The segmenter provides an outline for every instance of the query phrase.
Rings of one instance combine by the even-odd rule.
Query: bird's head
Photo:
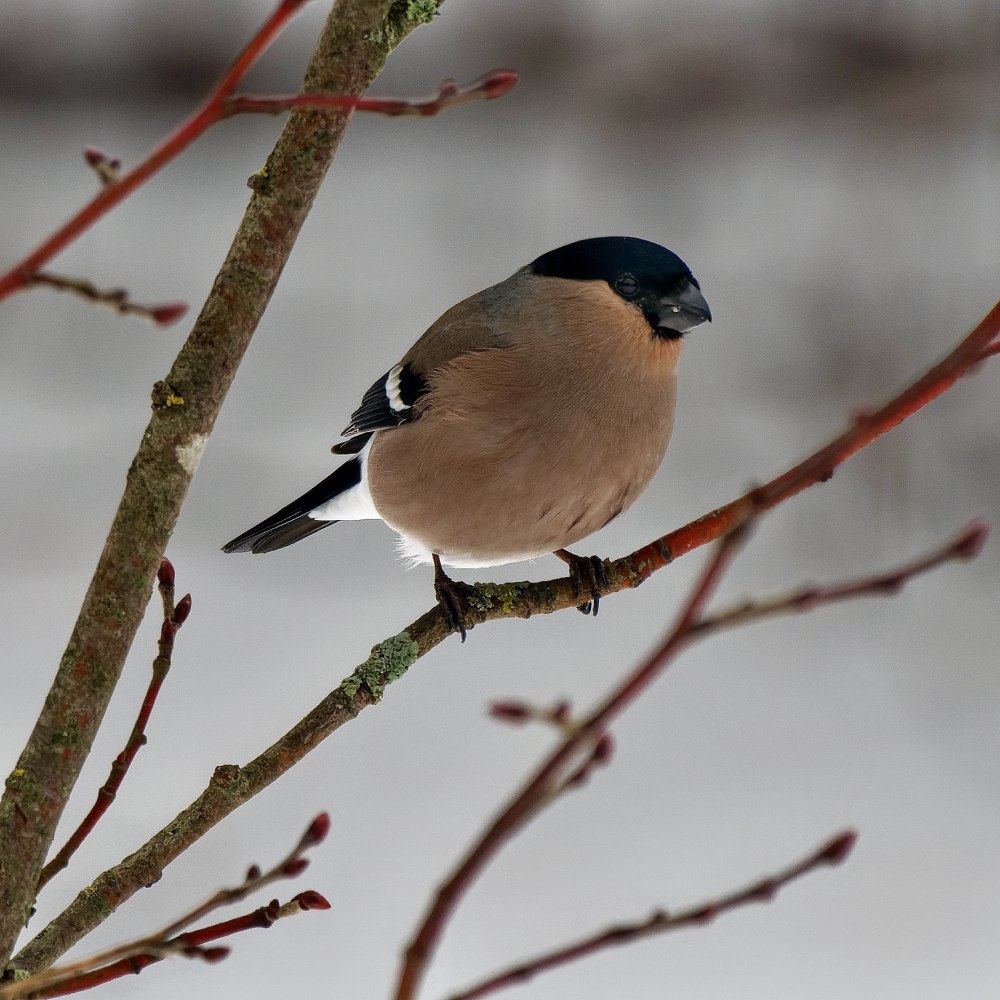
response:
[[[537,275],[583,281],[604,281],[622,299],[640,309],[656,336],[676,340],[693,328],[713,318],[698,282],[682,259],[671,251],[653,242],[631,237],[600,237],[578,241],[546,253],[528,265],[527,271]]]

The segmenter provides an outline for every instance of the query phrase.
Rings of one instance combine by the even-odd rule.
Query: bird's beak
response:
[[[699,289],[691,282],[685,282],[679,291],[671,295],[662,297],[658,303],[658,327],[664,328],[682,334],[705,322],[711,322],[712,316],[707,302]]]

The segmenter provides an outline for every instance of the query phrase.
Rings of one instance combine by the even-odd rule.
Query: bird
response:
[[[476,589],[446,575],[442,563],[461,569],[498,565],[554,553],[567,564],[581,612],[596,614],[606,577],[601,559],[575,555],[568,548],[616,518],[646,489],[665,455],[674,423],[677,366],[684,334],[713,318],[698,281],[679,255],[656,243],[626,235],[582,239],[542,254],[506,279],[458,302],[437,319],[405,354],[366,391],[332,452],[349,458],[313,488],[223,546],[223,552],[267,553],[290,545],[340,521],[380,518],[400,535],[402,554],[414,562],[433,562],[435,593],[451,630],[466,638],[468,601]]]

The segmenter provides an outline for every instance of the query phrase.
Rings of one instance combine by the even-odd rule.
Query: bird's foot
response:
[[[440,559],[437,554],[433,554],[435,572],[434,583],[435,594],[450,630],[459,632],[463,644],[466,640],[467,632],[475,626],[466,619],[470,602],[482,603],[484,599],[480,591],[474,586],[464,582],[451,579],[443,570]]]
[[[565,549],[559,549],[553,553],[569,566],[569,576],[574,588],[574,595],[579,598],[588,592],[591,598],[577,607],[582,614],[598,614],[601,592],[609,585],[604,561],[597,556],[578,556]]]

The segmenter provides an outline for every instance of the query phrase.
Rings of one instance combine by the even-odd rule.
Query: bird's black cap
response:
[[[613,288],[623,275],[631,274],[642,287],[666,291],[686,280],[698,285],[684,261],[671,251],[653,242],[633,237],[614,236],[587,239],[572,243],[544,254],[528,265],[528,270],[537,275],[578,280],[604,280]]]
[[[604,281],[623,299],[641,310],[655,335],[662,338],[675,339],[694,327],[711,319],[711,312],[700,290],[700,286],[685,263],[673,252],[653,242],[631,237],[601,237],[576,242],[546,253],[527,266],[526,271],[539,276],[581,281]]]

